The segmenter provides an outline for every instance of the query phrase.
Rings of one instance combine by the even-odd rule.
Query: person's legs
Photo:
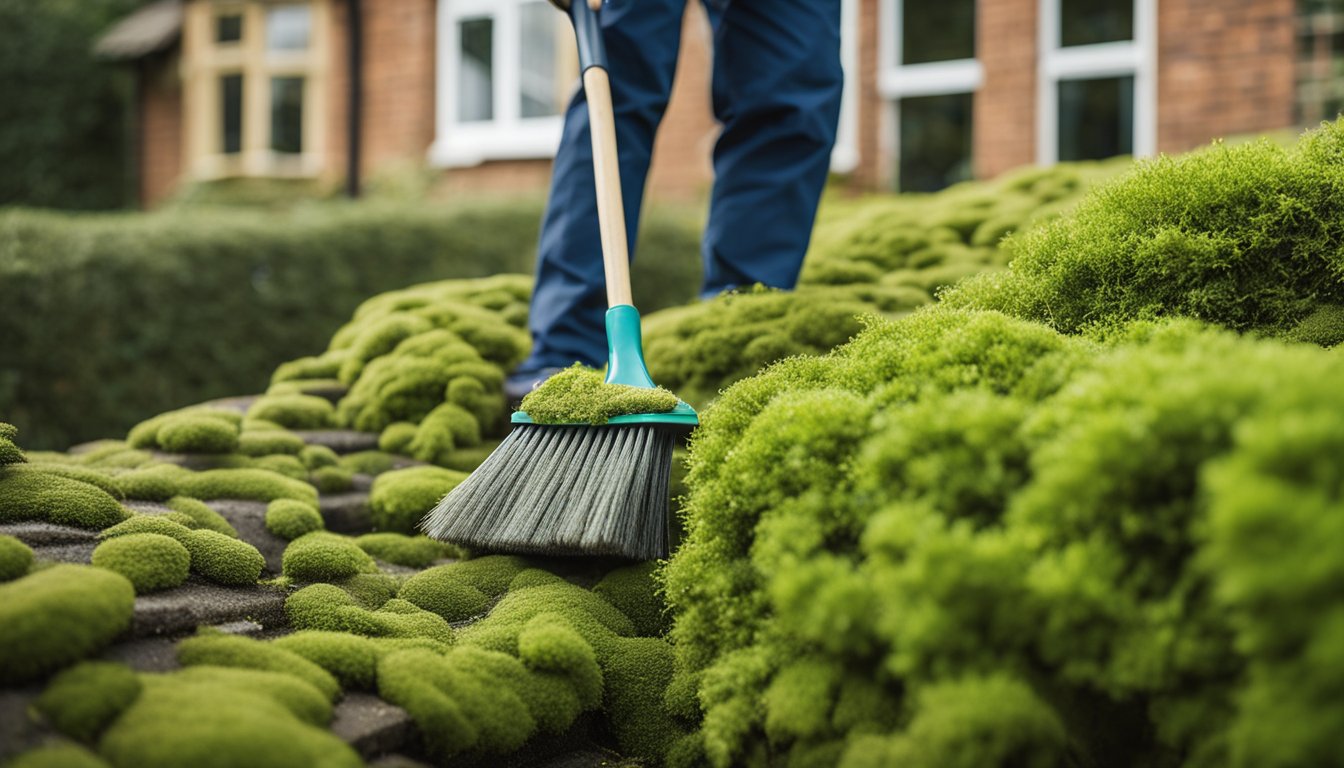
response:
[[[542,227],[530,319],[534,349],[513,377],[520,380],[543,369],[568,366],[577,361],[593,366],[603,365],[607,357],[604,326],[605,297],[587,105],[581,90],[568,107],[563,135],[554,166],[549,200]],[[640,209],[656,130],[666,108],[674,75],[686,0],[608,0],[601,14],[612,85],[626,221],[632,255],[638,227]]]
[[[836,136],[843,82],[840,60],[840,0],[731,0],[716,22],[713,100],[715,114],[724,126],[714,152],[715,180],[703,249],[705,269],[702,295],[707,297],[732,288],[759,283],[788,290],[795,286],[809,241]],[[717,0],[707,0],[707,4],[724,5]]]

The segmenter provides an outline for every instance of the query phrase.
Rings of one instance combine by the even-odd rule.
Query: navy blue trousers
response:
[[[795,286],[808,244],[837,131],[843,79],[840,61],[840,0],[704,0],[713,30],[712,108],[723,129],[712,154],[715,174],[709,217],[702,245],[704,268],[702,297],[757,283],[790,290]],[[607,357],[603,319],[606,308],[586,97],[580,91],[568,107],[541,233],[530,321],[534,350],[519,372],[567,366],[577,361],[599,368]],[[655,135],[667,105],[675,72],[686,0],[608,0],[601,15],[612,86],[625,212],[632,256]]]

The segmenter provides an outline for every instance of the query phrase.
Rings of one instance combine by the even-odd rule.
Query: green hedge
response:
[[[51,448],[123,432],[138,421],[163,410],[210,398],[264,390],[272,370],[282,361],[319,352],[361,301],[375,294],[429,280],[531,271],[541,210],[539,203],[444,208],[319,202],[282,214],[220,209],[183,209],[151,215],[76,215],[20,210],[0,213],[0,412],[22,430],[31,448]],[[646,311],[683,302],[695,294],[699,269],[697,225],[664,215],[646,221],[635,279],[637,300]]]

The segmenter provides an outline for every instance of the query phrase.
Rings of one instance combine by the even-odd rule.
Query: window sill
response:
[[[520,125],[502,126],[491,122],[449,125],[436,139],[429,151],[429,161],[432,166],[443,168],[471,167],[493,160],[554,159],[560,141],[563,123],[561,117],[534,119]]]

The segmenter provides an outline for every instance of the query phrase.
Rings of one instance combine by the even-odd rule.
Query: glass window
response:
[[[242,40],[243,20],[242,14],[229,14],[216,17],[216,43],[221,44],[237,43]]]
[[[266,48],[271,51],[297,51],[306,49],[309,44],[311,21],[311,14],[309,6],[305,5],[278,5],[268,7],[266,11]]]
[[[286,76],[271,78],[271,150],[282,153],[297,154],[302,152],[304,77]]]
[[[221,111],[221,149],[224,154],[238,154],[242,149],[242,116],[243,78],[241,74],[230,74],[220,77]]]
[[[957,182],[972,178],[972,93],[903,98],[899,103],[899,189],[903,192],[929,192],[938,190]]]
[[[975,0],[903,0],[901,24],[901,65],[975,58]]]
[[[1134,12],[1135,0],[1060,0],[1060,44],[1065,47],[1134,40]]]
[[[529,2],[520,7],[520,115],[524,118],[531,118],[552,116],[560,113],[560,98],[556,75],[557,39],[556,21],[558,17],[548,2]]]
[[[493,120],[493,21],[489,18],[464,19],[459,22],[460,46],[461,55],[458,76],[458,119],[461,123]]]
[[[1058,136],[1060,161],[1092,160],[1133,153],[1134,99],[1134,76],[1110,78],[1063,80],[1058,83]]]

